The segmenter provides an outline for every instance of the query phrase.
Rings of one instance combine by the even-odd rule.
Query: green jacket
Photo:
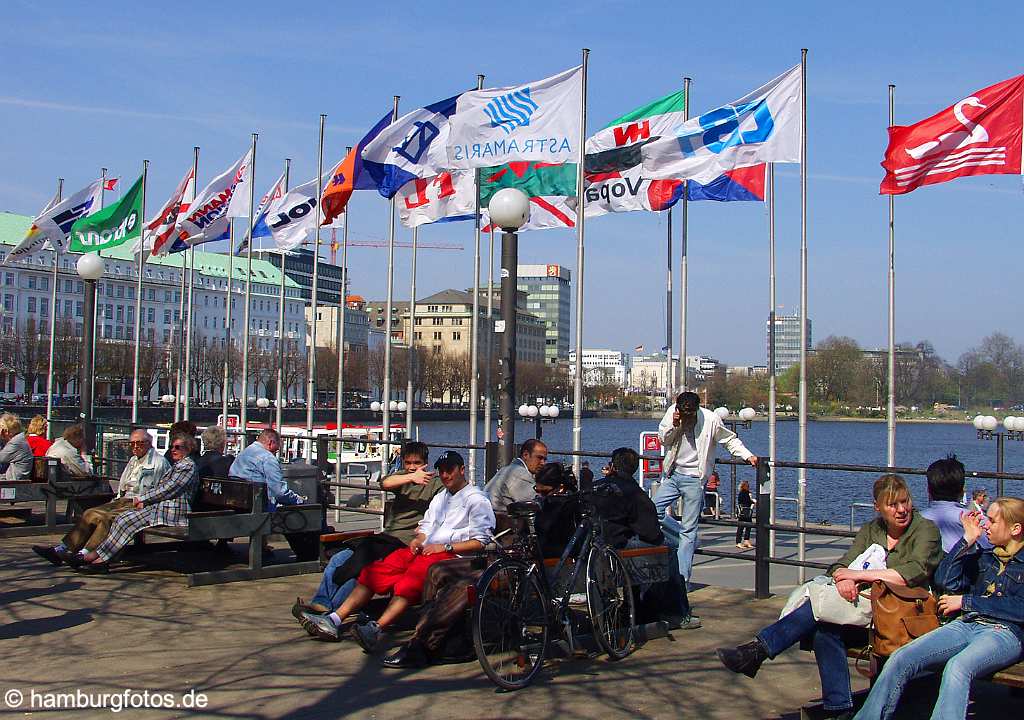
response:
[[[928,587],[934,572],[944,555],[942,551],[940,534],[936,525],[922,516],[915,510],[910,524],[895,546],[887,555],[886,564],[887,569],[895,570],[903,577],[908,586]],[[884,549],[887,545],[887,533],[885,523],[879,516],[861,528],[851,546],[844,556],[829,568],[828,574],[832,575],[837,569],[848,567],[851,562],[872,544],[878,544]]]

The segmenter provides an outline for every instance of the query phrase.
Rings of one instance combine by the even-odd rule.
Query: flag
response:
[[[119,178],[108,178],[104,180],[103,187],[103,191],[113,191],[115,190],[119,180]]]
[[[514,162],[481,171],[480,182],[482,224],[486,225],[485,230],[490,230],[486,208],[491,198],[500,189],[512,187],[522,190],[530,199],[530,218],[520,230],[530,230],[575,227],[578,202],[576,196],[576,163],[556,165],[539,162]]]
[[[391,122],[393,113],[389,112],[358,142],[330,174],[330,180],[324,188],[320,202],[322,207],[323,224],[330,225],[345,209],[352,193],[357,190],[375,189],[377,185],[373,178],[365,170],[362,158],[362,152]]]
[[[577,213],[577,198],[561,196],[539,196],[530,198],[530,215],[528,221],[519,229],[520,231],[559,228],[575,228]],[[482,232],[488,232],[501,229],[496,226],[492,227],[486,210],[482,210],[481,216]]]
[[[406,227],[416,227],[423,224],[438,222],[449,222],[474,219],[476,210],[475,197],[476,190],[474,172],[470,170],[444,172],[429,178],[416,178],[399,189],[396,199],[401,223]]]
[[[148,248],[154,256],[167,254],[171,247],[176,236],[175,229],[179,215],[183,217],[187,212],[192,200],[184,200],[195,196],[195,181],[194,168],[191,166],[168,200],[155,217],[146,224],[143,240],[144,248]],[[137,243],[136,253],[141,251]]]
[[[652,178],[691,179],[708,184],[727,171],[768,162],[799,162],[801,139],[801,67],[796,66],[743,98],[687,121],[670,136],[644,145],[641,150],[643,175]]]
[[[120,200],[98,211],[76,221],[71,230],[70,250],[74,252],[95,252],[124,244],[127,240],[141,236],[143,223],[142,214],[142,204],[144,188],[143,177],[139,178]]]
[[[373,179],[380,194],[386,198],[391,198],[407,183],[416,178],[430,178],[438,175],[448,167],[447,143],[449,135],[449,119],[455,111],[458,95],[410,112],[388,126],[366,145],[362,152],[363,168]]]
[[[51,201],[34,220],[23,239],[4,259],[4,264],[39,251],[47,243],[60,254],[67,250],[66,239],[70,232],[75,221],[100,209],[101,182],[96,180],[66,199],[55,204]]]
[[[450,118],[450,133],[448,141],[448,169],[462,169],[494,166],[513,161],[534,161],[560,163],[578,161],[581,151],[579,144],[583,72],[581,65],[549,78],[515,87],[468,91],[457,98],[456,111]]]
[[[281,198],[285,193],[286,173],[282,172],[278,179],[262,197],[255,213],[252,227],[239,244],[235,254],[241,255],[247,251],[251,238],[266,237],[271,236],[271,232],[266,222],[268,208],[270,203]]]
[[[642,353],[644,350],[644,345],[639,345],[634,348],[634,352],[637,353]]]
[[[317,211],[317,180],[313,179],[291,190],[268,204],[265,222],[278,249],[287,252],[305,243],[308,235],[316,229]]]
[[[882,165],[887,172],[880,188],[880,194],[900,194],[909,192],[920,186],[945,182],[958,177],[988,174],[1022,174],[1022,136],[1024,132],[1024,74],[983,89],[930,117],[911,126],[893,126],[888,129],[889,142]]]
[[[613,172],[632,168],[641,165],[641,146],[670,134],[684,123],[685,92],[679,91],[653,101],[614,120],[604,128],[587,139],[586,146],[586,170],[588,174]]]
[[[250,180],[245,179],[250,173],[252,149],[250,149],[226,171],[212,180],[199,194],[191,204],[187,213],[180,213],[176,226],[179,239],[189,246],[223,239],[228,236],[230,217],[236,217],[237,207],[234,202],[238,194],[237,190],[240,186],[245,187]],[[248,216],[248,198],[245,198],[245,215]]]

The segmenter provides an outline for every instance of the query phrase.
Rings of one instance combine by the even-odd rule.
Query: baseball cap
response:
[[[463,457],[457,452],[453,450],[447,450],[440,455],[434,464],[435,469],[449,471],[456,467],[464,467],[465,463]]]

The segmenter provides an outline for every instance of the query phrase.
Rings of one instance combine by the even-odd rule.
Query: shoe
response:
[[[392,654],[382,658],[381,662],[385,667],[396,668],[414,668],[428,666],[430,662],[423,647],[419,642],[411,641],[402,645]]]
[[[75,568],[76,572],[83,574],[109,574],[109,562],[92,563],[84,562],[82,564]]]
[[[751,543],[749,541],[745,541],[743,546],[747,549],[754,549],[755,546]]]
[[[33,545],[32,549],[35,553],[55,566],[59,566],[64,562],[59,552],[56,548],[51,546]]]
[[[742,549],[746,549],[746,545],[742,543],[737,543],[736,546],[738,548],[742,550]]]
[[[301,614],[300,622],[302,626],[310,636],[328,642],[340,642],[341,638],[338,632],[338,629],[328,615],[312,613],[304,610]]]
[[[76,569],[85,564],[84,556],[80,553],[72,553],[66,551],[60,554],[65,563],[69,565],[71,568]]]
[[[379,641],[381,633],[381,629],[376,621],[370,620],[364,618],[355,624],[352,630],[354,638],[366,653],[372,653],[376,647]]]
[[[297,597],[295,602],[291,608],[291,615],[301,622],[303,613],[308,612],[314,614],[326,614],[330,612],[330,609],[315,603],[305,603],[301,597]]]
[[[768,657],[768,653],[760,640],[756,639],[735,648],[716,648],[716,654],[725,667],[736,673],[741,673],[753,679],[761,665]]]
[[[697,615],[691,615],[683,617],[680,621],[678,629],[683,630],[687,630],[698,629],[702,627],[701,619]]]

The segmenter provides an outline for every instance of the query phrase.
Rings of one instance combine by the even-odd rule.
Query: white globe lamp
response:
[[[102,277],[104,270],[104,264],[102,259],[95,253],[87,253],[80,256],[77,262],[76,267],[77,272],[84,280],[95,281]]]
[[[1014,416],[1006,416],[1004,419],[1002,424],[1007,431],[1013,431],[1015,427],[1017,418]]]
[[[557,418],[559,414],[559,409],[557,405],[549,406],[549,417],[553,418]]]
[[[515,188],[504,188],[493,195],[489,203],[488,209],[491,222],[506,231],[516,231],[529,220],[530,202],[526,194]]]
[[[714,412],[723,420],[729,416],[730,412],[728,407],[723,406],[716,408]]]
[[[394,412],[398,411],[398,402],[394,400],[390,400],[388,404],[389,411]]]
[[[400,412],[405,412],[408,408],[408,404],[404,401],[399,401],[397,405],[397,410]]]
[[[529,410],[528,409],[528,405],[524,404],[519,406],[518,410],[518,414],[522,417],[528,417]]]
[[[265,397],[261,397],[256,400],[256,404],[258,408],[267,409],[270,405],[270,400]]]
[[[984,430],[984,421],[985,417],[979,414],[974,417],[973,421],[973,425],[976,430]]]
[[[983,424],[983,429],[990,432],[996,430],[998,426],[998,420],[994,416],[988,415],[990,416],[985,416]]]
[[[534,418],[538,416],[539,410],[537,406],[531,404],[531,405],[527,406],[527,412],[529,417]]]
[[[749,422],[753,420],[756,416],[756,412],[752,407],[746,407],[740,410],[739,415],[740,419],[745,422]]]
[[[378,401],[373,401],[370,405],[371,411],[375,413],[382,411],[382,404]]]

